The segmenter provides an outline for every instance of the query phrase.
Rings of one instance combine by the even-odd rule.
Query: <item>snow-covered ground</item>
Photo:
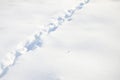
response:
[[[27,54],[23,55],[19,58],[14,66],[10,68],[6,75],[0,79],[1,80],[119,80],[120,78],[120,47],[119,49],[120,43],[120,30],[119,26],[120,16],[119,17],[120,12],[119,8],[120,8],[120,0],[91,0],[90,3],[85,6],[82,10],[78,11],[74,14],[73,18],[70,22],[66,22],[55,31],[50,34],[45,36],[43,40],[43,46],[37,49],[27,53]],[[48,23],[50,19],[62,14],[67,10],[72,8],[78,4],[79,4],[80,0],[25,0],[1,0],[0,3],[0,57],[0,61],[4,58],[7,53],[15,49],[18,43],[23,41],[34,32],[39,31],[41,26]]]

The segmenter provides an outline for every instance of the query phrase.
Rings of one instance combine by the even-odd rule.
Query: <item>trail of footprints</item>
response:
[[[74,9],[66,10],[68,11],[64,14],[63,15],[63,16],[58,17],[52,22],[51,22],[44,26],[43,27],[40,31],[35,33],[35,34],[31,36],[32,37],[21,44],[19,44],[15,50],[11,52],[8,53],[5,57],[0,64],[0,78],[2,78],[6,73],[7,75],[7,73],[11,66],[12,68],[13,64],[14,66],[18,58],[22,55],[26,54],[26,53],[35,49],[39,47],[42,47],[43,41],[42,42],[42,37],[46,36],[46,34],[49,34],[54,31],[59,27],[66,21],[70,21],[72,20],[72,16],[73,16],[75,12],[83,8],[83,6],[89,2],[89,0],[83,0],[85,1],[78,4],[80,5],[77,5]]]

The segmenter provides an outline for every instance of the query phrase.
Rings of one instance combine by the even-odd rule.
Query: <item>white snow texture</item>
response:
[[[35,32],[30,38],[23,42],[22,42],[19,44],[18,45],[16,49],[8,53],[5,58],[4,58],[0,64],[0,78],[1,78],[6,75],[9,69],[16,64],[17,59],[22,55],[26,54],[27,52],[32,51],[37,48],[40,47],[42,47],[43,42],[42,38],[47,35],[54,31],[56,31],[57,28],[61,26],[64,22],[73,20],[71,19],[72,17],[75,13],[77,11],[83,8],[84,4],[85,5],[90,1],[88,0],[84,0],[84,2],[80,2],[79,5],[75,6],[75,8],[68,10],[67,11],[65,14],[61,15],[53,20],[53,22],[47,23],[49,24],[43,26],[39,32]]]

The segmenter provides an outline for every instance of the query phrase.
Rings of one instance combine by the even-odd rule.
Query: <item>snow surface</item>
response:
[[[3,80],[82,80],[119,80],[120,78],[120,51],[119,44],[120,46],[119,25],[120,25],[119,21],[120,17],[119,4],[120,4],[119,0],[100,0],[102,1],[95,0],[91,0],[89,4],[85,6],[81,11],[74,13],[73,19],[67,18],[71,16],[71,11],[67,11],[68,13],[63,12],[69,9],[74,8],[74,6],[79,5],[80,0],[70,0],[68,4],[68,0],[60,0],[62,1],[54,0],[50,1],[46,0],[42,0],[38,1],[39,0],[31,1],[33,0],[23,1],[16,1],[1,1],[0,14],[0,33],[1,38],[0,43],[0,60],[5,59],[4,65],[1,65],[4,70],[5,76],[0,79]],[[70,15],[64,18],[71,22],[63,22],[63,17],[61,20],[61,15],[67,14],[70,13]],[[49,24],[47,23],[52,22],[56,23],[58,21],[61,26],[55,31],[56,27],[51,23]],[[42,36],[42,40],[38,37],[42,34],[38,34],[39,30],[45,32],[45,36]],[[33,32],[33,37],[30,36],[28,40],[30,40],[29,42],[21,41],[27,38]],[[5,56],[8,51],[9,52],[12,51],[12,54],[8,53],[8,56]],[[39,45],[41,47],[36,49],[38,50],[33,50]],[[19,45],[16,45],[20,42],[26,42]],[[9,66],[13,65],[15,66],[10,67],[9,71],[7,71]],[[17,46],[17,51],[13,52],[16,47]],[[44,26],[49,26],[50,27],[41,28]],[[21,47],[25,44],[25,49]],[[18,51],[20,52],[25,55],[21,55]],[[52,16],[52,21],[49,21]],[[56,21],[54,18],[58,17]],[[23,49],[19,51],[18,48]],[[48,35],[52,30],[53,32]],[[11,56],[14,54],[16,56]],[[15,60],[17,62],[12,62]],[[49,25],[43,25],[47,24]]]

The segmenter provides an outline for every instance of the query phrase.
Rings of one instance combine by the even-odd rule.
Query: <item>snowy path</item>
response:
[[[64,14],[59,16],[52,21],[46,25],[43,26],[40,31],[39,31],[35,33],[27,40],[26,41],[19,44],[16,49],[10,52],[6,55],[5,59],[3,59],[3,60],[0,64],[0,77],[3,77],[6,73],[7,75],[8,70],[13,66],[14,66],[17,60],[20,56],[25,54],[30,51],[32,51],[37,48],[42,46],[43,43],[42,40],[44,37],[54,31],[59,27],[65,22],[67,21],[71,21],[72,19],[71,20],[72,16],[76,13],[75,12],[83,8],[83,6],[89,2],[89,0],[85,0],[84,2],[80,2],[79,5],[78,5],[74,8],[69,10]]]

